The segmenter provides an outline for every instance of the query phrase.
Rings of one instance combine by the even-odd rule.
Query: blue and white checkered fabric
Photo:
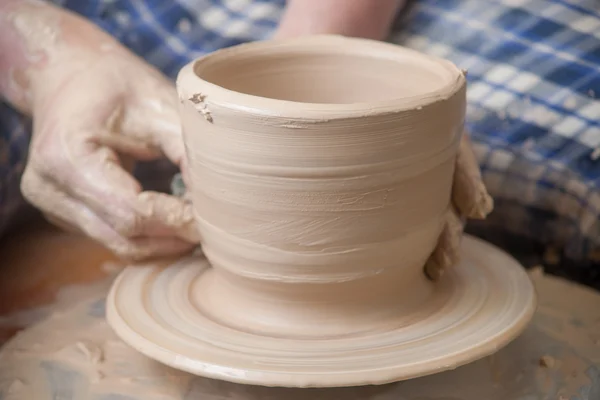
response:
[[[473,136],[475,149],[487,185],[496,202],[496,210],[486,224],[543,243],[565,247],[573,259],[583,259],[600,246],[600,103],[595,98],[600,92],[600,5],[597,0],[415,0],[397,25],[391,41],[449,59],[468,71],[469,91],[468,127]],[[202,54],[240,43],[269,37],[276,26],[285,4],[285,0],[88,0],[55,0],[61,5],[85,16],[109,32],[125,45],[172,78],[185,63]],[[28,127],[25,120],[4,105],[0,110],[1,135],[0,140],[0,231],[21,200],[18,194],[18,177],[22,172],[26,151]]]
[[[496,201],[496,210],[486,224],[548,244],[563,245],[571,258],[582,259],[600,244],[600,103],[595,97],[600,95],[600,4],[595,0],[507,0],[501,1],[431,0],[420,1],[394,37],[394,41],[422,51],[450,59],[467,70],[469,79],[467,124],[475,143],[475,151],[483,171],[485,182]]]

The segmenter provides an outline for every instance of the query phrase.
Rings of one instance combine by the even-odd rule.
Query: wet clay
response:
[[[111,280],[101,281],[82,290],[66,289],[62,297],[65,301],[51,312],[49,318],[21,333],[5,346],[0,353],[0,397],[13,400],[48,400],[60,398],[83,400],[278,400],[282,399],[297,400],[520,400],[545,399],[594,400],[600,397],[600,295],[586,288],[534,271],[532,277],[539,295],[539,306],[531,324],[519,338],[494,355],[451,371],[390,385],[331,389],[291,389],[241,385],[198,377],[165,366],[141,355],[118,339],[105,321],[104,300]]]
[[[213,268],[197,295],[218,322],[245,331],[279,337],[310,337],[322,339],[387,328],[389,316],[425,297],[431,289],[423,274],[424,264],[436,246],[450,209],[454,167],[462,134],[465,109],[465,74],[451,63],[385,43],[331,36],[317,36],[300,39],[246,44],[216,52],[183,68],[177,82],[189,171],[189,189],[204,252]]]

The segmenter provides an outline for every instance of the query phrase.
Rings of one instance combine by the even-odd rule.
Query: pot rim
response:
[[[188,100],[194,95],[210,93],[202,99],[206,107],[211,105],[245,113],[266,116],[283,116],[296,119],[309,120],[360,118],[369,115],[391,114],[424,108],[448,99],[460,92],[466,84],[466,71],[460,69],[452,62],[411,49],[394,44],[366,39],[352,38],[335,35],[315,35],[292,39],[257,41],[221,49],[192,61],[182,68],[177,77],[177,89],[181,102]],[[205,80],[201,78],[201,69],[240,55],[252,52],[260,52],[269,49],[285,51],[303,50],[305,53],[307,48],[314,49],[314,53],[333,52],[341,55],[362,56],[369,55],[376,59],[401,61],[411,58],[438,70],[445,82],[439,89],[422,94],[370,102],[342,103],[315,103],[276,99],[238,92]]]

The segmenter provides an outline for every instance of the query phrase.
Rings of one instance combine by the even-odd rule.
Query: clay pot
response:
[[[189,185],[205,254],[213,268],[202,276],[194,295],[206,314],[220,323],[239,330],[279,337],[337,337],[382,329],[429,296],[434,287],[423,275],[423,266],[434,249],[449,205],[454,164],[462,131],[466,103],[464,74],[453,64],[390,44],[331,36],[320,36],[279,42],[259,42],[221,50],[193,62],[183,68],[177,80],[189,172]]]

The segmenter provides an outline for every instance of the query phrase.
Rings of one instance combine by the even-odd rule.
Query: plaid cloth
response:
[[[468,71],[469,89],[468,127],[473,137],[475,151],[482,168],[485,181],[496,202],[496,210],[484,224],[499,231],[562,248],[571,260],[587,260],[600,246],[600,127],[600,104],[595,98],[600,92],[600,7],[597,0],[417,0],[410,3],[390,38],[394,42],[449,59]],[[269,37],[276,26],[285,4],[285,0],[88,0],[55,0],[61,5],[83,15],[110,33],[129,48],[173,78],[181,67],[197,56],[240,43]],[[0,231],[19,206],[18,182],[26,155],[28,128],[26,121],[4,104],[0,109]]]

